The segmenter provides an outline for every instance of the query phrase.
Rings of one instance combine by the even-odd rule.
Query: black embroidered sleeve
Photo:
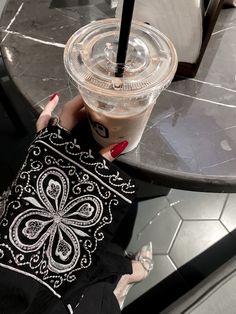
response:
[[[25,161],[6,198],[1,203],[3,214],[0,221],[0,266],[16,271],[31,277],[48,287],[55,295],[60,296],[66,286],[78,279],[81,270],[89,268],[92,264],[93,256],[113,235],[121,220],[129,209],[135,197],[135,186],[133,180],[117,167],[90,149],[84,150],[77,139],[57,126],[50,126],[39,133],[30,147]]]

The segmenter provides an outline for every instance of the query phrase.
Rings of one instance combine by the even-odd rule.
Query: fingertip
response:
[[[46,127],[47,127],[48,124],[51,118],[53,110],[55,109],[59,101],[59,95],[58,93],[54,93],[51,97],[49,101],[45,106],[38,119],[36,122],[36,128],[37,132]]]
[[[42,113],[43,114],[51,114],[58,104],[59,100],[59,95],[58,93],[54,93],[51,97],[49,101],[45,107]]]
[[[59,94],[57,92],[55,93],[51,96],[50,101],[52,101],[56,98],[60,99],[59,98]]]
[[[110,161],[113,161],[114,159],[111,154],[111,152],[112,148],[117,144],[113,144],[108,146],[104,148],[103,148],[99,151],[100,155],[101,155],[106,159]]]
[[[49,103],[49,107],[50,105],[53,106],[53,111],[57,105],[59,101],[59,95],[60,94],[56,93],[55,94],[54,93],[50,99]]]
[[[124,152],[128,145],[128,141],[126,140],[125,140],[121,142],[116,144],[110,145],[109,146],[102,149],[101,149],[99,153],[105,158],[109,160],[110,161],[112,161]]]
[[[121,142],[112,147],[112,149],[110,151],[111,156],[114,158],[118,157],[126,148],[128,146],[128,142],[129,141],[125,140]]]

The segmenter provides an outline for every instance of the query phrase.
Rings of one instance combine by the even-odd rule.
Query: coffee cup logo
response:
[[[109,138],[109,131],[105,126],[98,122],[94,121],[92,121],[90,120],[93,127],[96,133],[100,136],[104,138]]]

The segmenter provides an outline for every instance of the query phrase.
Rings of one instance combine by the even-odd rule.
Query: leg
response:
[[[134,225],[137,213],[138,206],[137,205],[137,201],[135,201],[132,206],[129,210],[125,217],[123,219],[114,237],[112,242],[116,243],[117,244],[123,249],[125,250],[127,247],[129,243],[132,236],[133,230]]]
[[[152,248],[152,244],[151,242],[147,245],[143,246],[139,252],[137,253],[132,261],[132,273],[130,274],[126,274],[121,277],[114,291],[114,295],[115,295],[117,299],[121,309],[123,309],[125,299],[129,291],[135,283],[139,282],[145,279],[153,268]]]

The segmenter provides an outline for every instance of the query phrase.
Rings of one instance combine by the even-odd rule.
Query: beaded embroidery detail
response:
[[[103,228],[113,222],[113,211],[129,205],[134,197],[135,189],[133,182],[108,163],[103,158],[95,156],[90,150],[86,151],[81,150],[80,146],[73,137],[54,125],[51,132],[47,128],[40,132],[30,147],[28,155],[12,187],[10,196],[1,204],[4,208],[4,213],[0,221],[0,266],[23,273],[34,278],[47,286],[58,296],[64,284],[68,284],[78,279],[80,269],[88,268],[91,264],[93,254],[104,237]]]

